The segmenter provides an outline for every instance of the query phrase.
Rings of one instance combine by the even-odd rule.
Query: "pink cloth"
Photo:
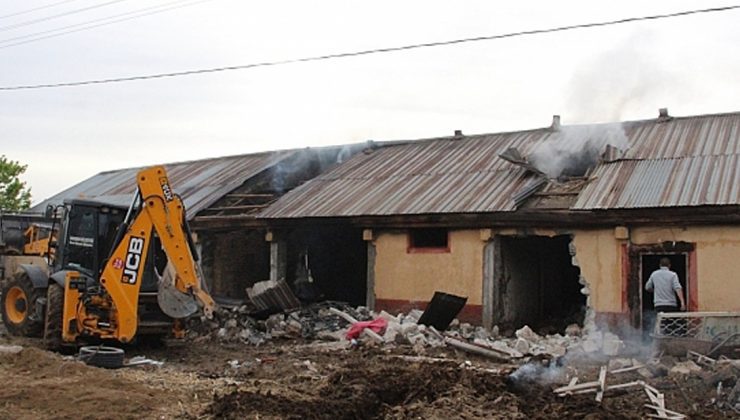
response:
[[[355,339],[359,337],[364,329],[368,328],[377,333],[382,335],[384,333],[387,326],[387,321],[383,318],[378,318],[371,321],[361,321],[353,324],[347,332],[345,337],[349,340]]]

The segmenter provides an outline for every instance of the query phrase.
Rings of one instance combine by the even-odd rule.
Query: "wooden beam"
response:
[[[212,207],[204,209],[203,211],[220,211],[243,210],[247,210],[260,209],[265,208],[269,206],[269,204],[257,204],[253,205],[238,205],[232,206],[216,207]]]
[[[225,197],[234,198],[271,198],[275,197],[275,194],[253,193],[230,193],[225,195],[227,196]]]

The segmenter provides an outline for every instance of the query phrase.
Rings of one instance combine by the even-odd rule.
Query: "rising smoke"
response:
[[[628,144],[626,135],[620,122],[611,124],[603,124],[568,126],[563,126],[552,136],[538,146],[530,155],[528,159],[531,163],[550,178],[581,176],[591,167],[595,165],[606,148],[608,144],[620,150],[625,150]]]

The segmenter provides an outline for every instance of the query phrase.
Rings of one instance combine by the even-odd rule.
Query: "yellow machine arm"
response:
[[[208,292],[203,289],[203,282],[190,246],[186,226],[184,206],[179,196],[173,193],[164,167],[158,166],[140,171],[137,176],[138,191],[141,203],[139,212],[130,224],[124,223],[121,228],[128,228],[103,269],[99,282],[101,287],[99,292],[93,296],[81,294],[79,273],[71,272],[67,274],[63,314],[63,341],[74,341],[80,333],[127,342],[136,334],[138,322],[138,305],[140,288],[153,231],[158,235],[169,262],[174,268],[175,275],[171,286],[201,306],[205,315],[211,317],[215,304]]]

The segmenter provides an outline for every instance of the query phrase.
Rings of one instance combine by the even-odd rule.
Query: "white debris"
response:
[[[689,359],[688,361],[676,363],[669,371],[669,375],[689,375],[698,373],[702,371],[702,368],[694,362]]]
[[[565,334],[568,336],[576,337],[580,337],[582,333],[582,331],[581,327],[576,324],[571,324],[567,326],[565,330]]]
[[[23,347],[18,345],[0,345],[0,353],[5,354],[16,354],[20,353],[23,349]]]
[[[522,338],[518,338],[515,343],[514,345],[514,349],[519,352],[524,354],[525,353],[529,353],[530,349],[530,344],[528,340]]]
[[[535,333],[529,326],[525,325],[525,326],[516,331],[515,334],[517,338],[526,340],[530,342],[535,342],[539,341],[542,337]]]

